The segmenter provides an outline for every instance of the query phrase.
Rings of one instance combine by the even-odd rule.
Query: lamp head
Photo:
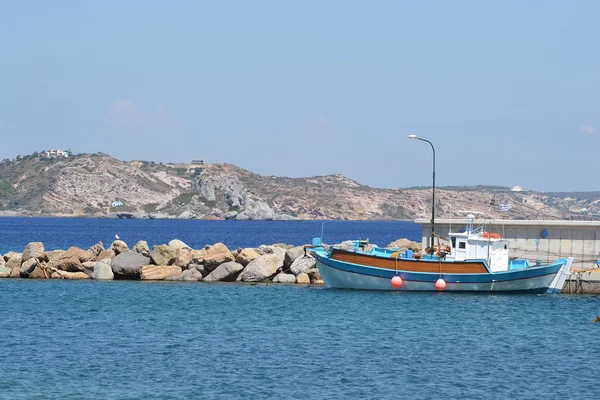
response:
[[[413,139],[418,139],[418,136],[416,135],[412,134],[408,136],[408,138]]]

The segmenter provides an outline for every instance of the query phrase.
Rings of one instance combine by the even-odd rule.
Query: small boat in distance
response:
[[[462,232],[449,232],[449,244],[442,244],[426,249],[425,255],[406,250],[401,252],[396,249],[373,247],[367,250],[368,242],[363,240],[352,241],[352,248],[330,247],[322,243],[320,238],[313,239],[313,244],[306,249],[314,253],[320,274],[326,285],[331,288],[414,291],[433,291],[513,293],[560,293],[571,267],[573,258],[561,258],[548,265],[531,265],[527,259],[509,259],[509,241],[499,234],[486,232],[483,224],[475,228],[474,215],[469,215],[466,229]]]

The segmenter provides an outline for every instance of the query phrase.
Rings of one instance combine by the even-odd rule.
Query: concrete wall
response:
[[[596,267],[595,261],[600,251],[600,221],[568,221],[560,220],[556,221],[514,220],[486,220],[485,230],[489,232],[500,233],[506,238],[511,239],[509,257],[528,258],[533,265],[538,259],[543,263],[551,262],[558,258],[574,256],[573,269],[588,269]],[[443,237],[447,237],[450,229],[455,232],[462,231],[467,223],[467,219],[441,219],[435,221],[435,232]],[[426,246],[431,235],[431,225],[429,219],[418,219],[414,222],[423,225],[423,246]],[[543,239],[541,233],[545,228],[548,232],[548,237]]]

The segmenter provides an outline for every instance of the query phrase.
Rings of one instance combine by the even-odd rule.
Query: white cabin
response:
[[[491,272],[505,271],[509,269],[509,240],[500,238],[486,237],[485,232],[481,233],[475,233],[467,231],[462,233],[450,233],[451,248],[451,252],[447,257],[448,260],[462,261],[467,260],[486,260],[490,268]]]

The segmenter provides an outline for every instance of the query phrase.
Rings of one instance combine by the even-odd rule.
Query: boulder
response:
[[[316,283],[323,283],[320,273],[317,268],[311,269],[308,273],[311,283],[315,284]]]
[[[410,240],[408,239],[402,238],[404,239],[399,239],[391,243],[386,246],[388,248],[396,248],[400,250],[404,250],[407,249],[411,250],[415,252],[420,252],[421,250],[421,244]]]
[[[84,262],[89,261],[90,255],[87,251],[77,247],[73,246],[68,249],[64,255],[63,253],[63,258],[68,259],[73,258],[77,258],[80,262]]]
[[[43,267],[40,265],[36,265],[36,266],[29,276],[29,279],[46,279],[50,276],[49,275],[47,276],[45,272]]]
[[[159,265],[163,265],[165,266],[170,264],[174,261],[175,257],[175,253],[173,249],[167,245],[163,244],[164,245],[154,246],[150,255],[150,258],[154,264]]]
[[[13,278],[19,277],[20,275],[20,267],[18,266],[12,267],[10,277]]]
[[[202,276],[205,277],[211,272],[205,266],[201,264],[189,264],[188,266],[188,270],[190,269],[194,269],[201,273]]]
[[[113,259],[116,257],[116,254],[114,250],[112,249],[108,249],[103,251],[97,256],[97,260],[100,260],[108,258]]]
[[[148,265],[150,262],[150,258],[133,251],[127,251],[117,255],[112,261],[111,267],[116,277],[125,277],[136,278],[140,276],[140,271],[142,267]]]
[[[191,247],[190,247],[182,241],[177,239],[175,239],[170,241],[169,240],[168,246],[175,250],[180,249],[184,249],[191,250]]]
[[[92,262],[97,260],[98,255],[105,250],[102,242],[99,242],[87,250],[88,254],[88,261]]]
[[[38,259],[43,258],[44,254],[44,246],[42,242],[30,242],[25,248],[22,254],[22,260],[25,261],[30,260],[28,259],[34,258]]]
[[[110,265],[106,264],[102,262],[96,262],[92,273],[90,276],[91,279],[100,280],[114,280],[114,274]]]
[[[257,282],[266,280],[274,276],[283,265],[283,260],[284,254],[280,255],[276,254],[265,254],[250,262],[240,275],[241,275],[241,280],[245,282]]]
[[[243,265],[240,264],[234,261],[230,261],[224,263],[220,265],[213,271],[207,276],[203,280],[206,282],[224,281],[235,280],[238,273],[244,269]]]
[[[146,265],[141,268],[140,273],[140,279],[145,280],[165,280],[171,278],[171,277],[180,275],[182,273],[182,269],[178,266],[173,265],[169,266]]]
[[[103,259],[99,259],[95,262],[100,262],[110,266],[112,264],[112,260],[114,259],[110,258],[101,258]]]
[[[61,259],[63,259],[66,252],[63,250],[56,250],[52,251],[46,251],[41,260],[46,262],[52,266],[57,266]]]
[[[11,256],[7,261],[6,263],[6,267],[11,269],[12,270],[17,267],[20,272],[20,270],[22,262],[22,259],[21,254],[15,253],[15,255]]]
[[[76,257],[68,257],[70,258],[65,258],[59,261],[58,265],[56,265],[56,268],[63,271],[72,272],[83,272],[84,268],[82,264],[78,258]]]
[[[115,240],[111,245],[111,249],[118,255],[125,252],[129,251],[128,245],[123,241],[121,240]]]
[[[190,268],[190,269],[185,270],[179,275],[168,278],[168,280],[177,281],[199,281],[203,279],[202,275],[198,270],[194,268]]]
[[[29,259],[23,262],[20,269],[20,276],[25,278],[30,276],[29,275],[31,274],[38,264],[38,260],[35,258],[29,258]]]
[[[0,278],[9,278],[11,274],[11,269],[3,265],[1,266],[0,267]]]
[[[284,263],[284,269],[286,269],[290,267],[295,260],[304,255],[304,247],[302,246],[298,246],[287,250],[285,254]]]
[[[191,250],[191,259],[189,264],[202,264],[203,260],[207,253],[207,249],[203,249],[199,250]]]
[[[150,257],[150,250],[148,245],[146,241],[141,240],[136,243],[136,244],[133,249],[133,251],[135,251],[147,257]]]
[[[286,251],[287,250],[277,246],[270,246],[262,245],[257,248],[257,252],[261,255],[271,254],[275,254],[279,255],[283,259],[284,259]]]
[[[22,257],[22,253],[18,253],[13,251],[10,251],[4,255],[4,260],[7,262],[12,258],[16,256]]]
[[[246,266],[252,261],[260,256],[260,255],[255,249],[251,248],[246,248],[241,250],[235,258],[235,261],[240,264],[241,264],[245,267]]]
[[[202,263],[207,269],[211,271],[221,264],[235,260],[229,249],[222,243],[217,243],[208,249]]]
[[[90,261],[82,263],[84,269],[83,273],[84,272],[90,276],[93,272],[95,267],[96,261]]]
[[[89,279],[88,275],[83,272],[69,272],[55,269],[51,276],[52,279],[61,279],[78,280]]]
[[[298,258],[292,263],[290,267],[290,271],[296,276],[302,273],[307,273],[316,267],[316,259],[309,255],[307,255],[302,257]]]
[[[5,262],[4,258],[0,253],[0,267],[5,267],[6,263],[6,260]]]
[[[299,284],[310,284],[310,279],[307,273],[300,273],[296,278],[296,282]]]
[[[192,254],[190,249],[184,248],[179,248],[175,250],[175,257],[173,261],[172,260],[172,265],[181,266],[184,270],[189,265],[192,259]],[[171,247],[170,244],[169,247]]]
[[[296,278],[297,277],[292,274],[280,273],[274,277],[273,280],[274,283],[296,283]]]

